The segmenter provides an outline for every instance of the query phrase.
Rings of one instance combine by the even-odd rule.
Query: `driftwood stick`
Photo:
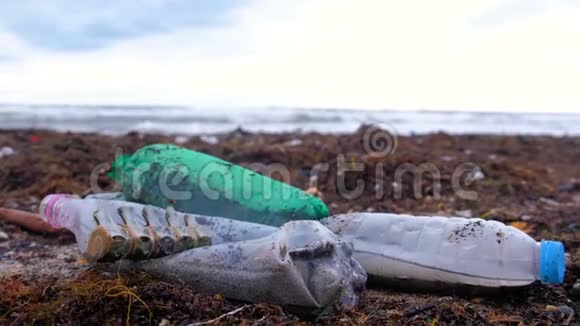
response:
[[[48,233],[55,233],[60,232],[59,230],[54,228],[50,225],[41,219],[41,217],[37,214],[32,213],[24,211],[17,210],[5,208],[0,208],[0,219],[20,226],[32,231]]]

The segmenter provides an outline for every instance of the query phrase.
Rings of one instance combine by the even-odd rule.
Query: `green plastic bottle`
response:
[[[143,147],[132,155],[117,158],[113,165],[112,177],[122,185],[123,193],[127,200],[161,207],[173,206],[177,211],[198,214],[223,217],[275,226],[279,226],[290,220],[312,219],[319,220],[328,216],[328,208],[320,199],[292,186],[207,154],[171,145],[157,144]]]

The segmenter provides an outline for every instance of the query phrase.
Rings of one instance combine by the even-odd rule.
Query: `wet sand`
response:
[[[71,234],[45,235],[30,232],[0,221],[0,229],[8,238],[0,240],[0,323],[28,324],[32,322],[71,324],[83,319],[88,323],[125,323],[129,302],[131,323],[148,324],[150,308],[153,325],[166,320],[176,325],[209,320],[239,308],[239,312],[219,318],[220,323],[267,323],[302,322],[374,324],[518,324],[561,324],[569,317],[570,309],[578,311],[580,304],[578,291],[580,274],[580,168],[580,139],[534,136],[453,136],[440,133],[421,136],[398,137],[396,151],[387,155],[379,155],[365,147],[365,128],[357,132],[345,135],[307,134],[252,134],[240,130],[227,134],[208,137],[184,137],[132,134],[119,137],[34,130],[0,131],[0,148],[9,145],[16,153],[0,158],[0,206],[35,211],[43,196],[52,193],[72,193],[83,195],[90,193],[90,176],[98,167],[95,179],[102,189],[109,190],[114,186],[106,175],[107,167],[119,149],[128,154],[147,144],[171,143],[205,152],[242,165],[281,163],[288,168],[291,184],[319,195],[328,205],[332,213],[366,211],[423,214],[478,216],[498,220],[522,229],[536,239],[551,239],[563,241],[568,253],[566,281],[562,286],[535,285],[516,291],[504,291],[501,295],[445,293],[429,293],[416,288],[402,293],[406,285],[387,289],[373,286],[362,295],[360,306],[350,312],[332,312],[317,321],[284,308],[268,304],[247,305],[215,296],[199,294],[182,285],[165,283],[140,273],[129,276],[89,269],[78,255]],[[343,159],[346,164],[365,166],[363,171],[344,173],[346,189],[354,189],[359,181],[364,181],[364,192],[351,201],[340,194],[338,161]],[[416,190],[410,172],[399,180],[395,172],[405,163],[419,165],[428,163],[440,173],[441,191],[430,172],[423,174]],[[471,174],[471,179],[460,178],[462,189],[475,192],[477,199],[462,198],[453,187],[453,173],[466,162],[478,167],[481,173]],[[316,188],[311,188],[311,170],[318,163],[328,163],[329,170],[319,174]]]

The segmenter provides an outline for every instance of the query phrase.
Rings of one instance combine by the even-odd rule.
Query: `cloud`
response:
[[[576,89],[580,81],[580,43],[580,12],[577,6],[559,5],[525,17],[505,15],[501,24],[483,26],[473,23],[480,17],[498,8],[502,2],[482,0],[466,1],[453,0],[400,2],[377,0],[358,1],[336,0],[310,0],[279,2],[256,0],[222,14],[223,23],[201,28],[189,26],[162,33],[135,36],[99,49],[78,53],[43,52],[16,63],[0,64],[0,98],[23,102],[184,104],[203,106],[260,106],[271,105],[317,107],[348,107],[365,108],[572,111],[580,109],[580,94]]]
[[[211,26],[221,23],[220,17],[223,12],[242,5],[245,1],[225,0],[199,1],[176,0],[116,1],[103,1],[89,0],[85,1],[55,0],[48,2],[42,0],[0,1],[0,19],[7,30],[37,47],[59,50],[89,50],[103,47],[115,42],[156,33],[166,33],[176,29],[192,26]]]
[[[4,30],[0,27],[0,61],[12,61],[20,59],[24,59],[37,50],[19,38],[15,35]]]

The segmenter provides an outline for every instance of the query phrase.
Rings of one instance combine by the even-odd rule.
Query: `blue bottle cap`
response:
[[[541,242],[539,263],[540,279],[542,282],[550,284],[559,284],[564,281],[565,265],[565,260],[564,247],[562,243],[558,241],[552,241],[542,240]]]

